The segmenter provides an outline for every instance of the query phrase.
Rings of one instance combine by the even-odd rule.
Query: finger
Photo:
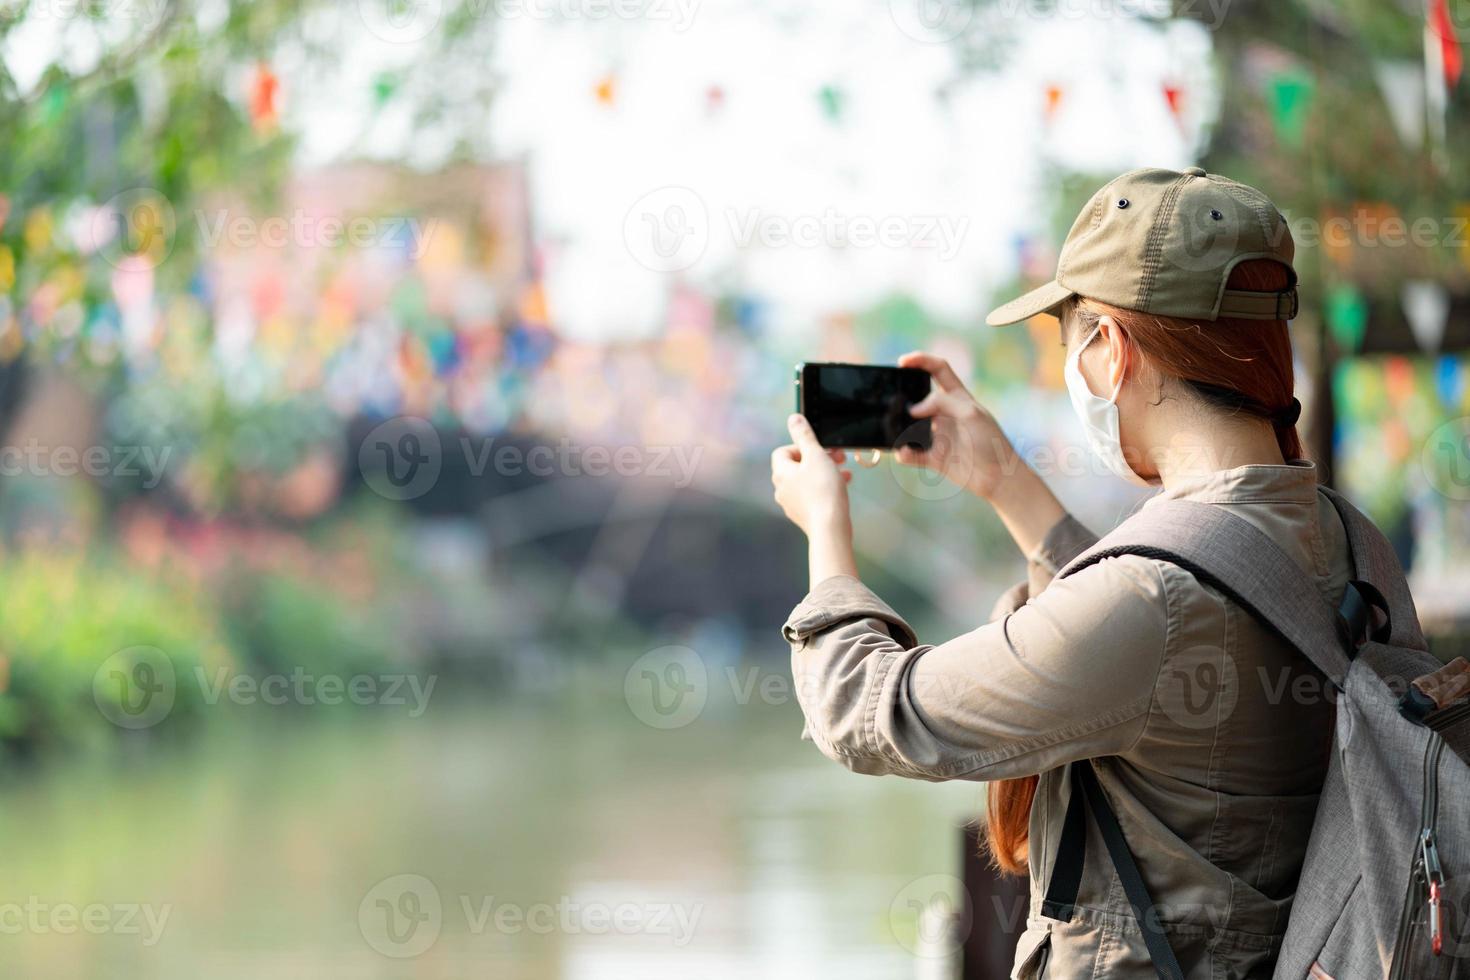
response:
[[[781,446],[771,454],[771,478],[774,483],[800,464],[800,455],[794,446]]]
[[[834,449],[827,452],[834,462],[840,465],[846,462],[846,454],[844,450]]]
[[[910,417],[918,419],[940,416],[958,417],[970,400],[968,394],[951,394],[940,391],[932,391],[929,395],[909,408]]]
[[[903,465],[922,468],[929,466],[929,455],[927,451],[911,446],[904,446],[899,448],[895,455],[899,463]]]
[[[849,470],[843,470],[840,472],[845,483],[850,483],[853,478],[853,471]]]
[[[899,366],[922,369],[931,375],[939,388],[945,392],[965,391],[963,384],[945,359],[920,351],[916,351],[903,355],[899,360]]]
[[[930,392],[926,397],[908,408],[910,416],[917,419],[928,418],[939,412],[941,408],[943,396],[940,391],[935,390]]]
[[[809,422],[800,414],[792,414],[788,419],[788,429],[794,441],[796,447],[801,453],[810,452],[814,455],[822,454],[826,451],[821,446]]]

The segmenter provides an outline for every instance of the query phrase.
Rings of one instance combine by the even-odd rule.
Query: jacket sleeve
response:
[[[1169,595],[1157,563],[1139,556],[1112,558],[1047,586],[1041,593],[1001,619],[937,646],[921,645],[906,622],[854,577],[836,576],[820,583],[793,612],[782,630],[791,645],[795,689],[806,719],[806,735],[829,757],[858,772],[939,780],[957,778],[988,780],[1036,774],[1073,760],[1126,752],[1143,733],[1170,633]]]
[[[1018,609],[1032,597],[1040,594],[1060,570],[1098,541],[1098,537],[1068,513],[1051,528],[1039,546],[1027,558],[1027,579],[1017,583],[1000,595],[991,612],[990,620],[998,619]]]

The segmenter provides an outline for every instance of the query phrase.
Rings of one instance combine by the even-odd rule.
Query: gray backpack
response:
[[[1276,980],[1470,980],[1470,664],[1460,657],[1446,666],[1428,653],[1402,568],[1387,541],[1369,519],[1328,489],[1322,489],[1343,519],[1351,552],[1352,578],[1340,609],[1329,608],[1307,574],[1260,529],[1218,506],[1159,499],[1109,534],[1058,574],[1066,576],[1108,557],[1130,553],[1170,561],[1225,594],[1301,651],[1335,687],[1337,710],[1333,752],[1275,973]],[[1161,979],[1183,980],[1183,974],[1155,915],[1151,899],[1090,765],[1073,764],[1080,829],[1082,806],[1090,811],[1104,839]],[[1065,905],[1076,884],[1054,875],[1046,898]]]

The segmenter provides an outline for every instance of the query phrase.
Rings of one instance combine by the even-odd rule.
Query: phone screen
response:
[[[808,419],[822,445],[831,448],[864,448],[893,449],[906,444],[928,449],[931,442],[929,419],[915,420],[909,414],[908,407],[924,398],[930,391],[930,375],[920,369],[883,366],[833,363],[807,363],[800,366],[797,376],[798,410]]]

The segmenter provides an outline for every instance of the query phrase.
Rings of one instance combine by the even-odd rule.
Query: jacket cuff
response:
[[[782,627],[783,636],[794,646],[800,647],[813,635],[846,622],[871,618],[887,624],[889,635],[906,649],[917,645],[917,638],[906,622],[858,579],[843,574],[824,579],[796,606]]]
[[[1029,592],[1031,597],[1038,595],[1058,572],[1075,558],[1098,542],[1098,536],[1086,528],[1070,514],[1066,514],[1049,530],[1038,547],[1027,556]]]
[[[998,598],[991,611],[987,622],[993,622],[1014,613],[1028,602],[1030,597],[1029,582],[1023,581],[1017,583],[1008,589]]]

